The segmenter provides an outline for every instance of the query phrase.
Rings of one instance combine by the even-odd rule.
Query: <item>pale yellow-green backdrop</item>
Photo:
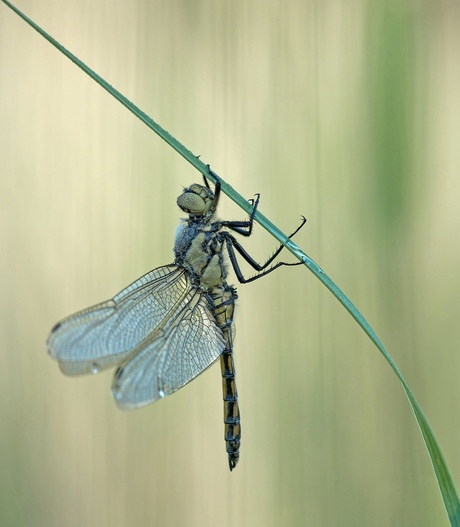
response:
[[[448,522],[425,447],[402,388],[390,368],[350,316],[305,268],[285,268],[253,284],[238,287],[235,351],[243,430],[240,464],[229,473],[223,437],[220,369],[216,365],[172,397],[133,413],[119,412],[110,396],[111,373],[76,379],[64,377],[46,354],[45,342],[52,325],[65,315],[110,297],[150,269],[171,262],[174,231],[181,213],[174,203],[182,188],[202,178],[176,153],[1,3],[0,6],[0,525],[17,527],[192,526],[448,526]],[[309,221],[295,240],[338,283],[376,330],[409,382],[436,434],[456,483],[460,486],[460,238],[460,6],[454,1],[146,0],[17,0],[17,6],[206,162],[248,199],[260,191],[260,210],[288,234],[305,214]],[[260,262],[273,251],[277,243],[259,227],[244,245]],[[225,219],[244,219],[244,214],[224,196],[219,213]]]

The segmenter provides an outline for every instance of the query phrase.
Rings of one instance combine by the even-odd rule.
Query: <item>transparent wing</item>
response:
[[[184,299],[191,288],[183,269],[173,264],[155,269],[133,283],[117,295],[113,299],[83,310],[62,320],[53,329],[47,343],[49,354],[59,362],[60,369],[66,374],[73,375],[95,373],[118,363],[131,355],[137,346],[162,324]]]
[[[225,339],[221,330],[217,325],[202,293],[194,289],[190,289],[185,302],[177,306],[175,312],[144,341],[139,345],[132,356],[117,370],[112,388],[113,395],[119,407],[124,410],[131,410],[153,402],[174,392],[189,382],[214,362],[226,347]]]

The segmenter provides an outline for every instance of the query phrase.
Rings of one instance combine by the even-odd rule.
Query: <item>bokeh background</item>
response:
[[[284,268],[258,282],[239,287],[235,351],[243,430],[240,464],[229,473],[223,435],[220,369],[217,364],[173,397],[132,413],[119,412],[110,396],[111,372],[75,379],[64,377],[46,354],[45,343],[52,324],[68,314],[108,298],[152,268],[171,262],[174,231],[181,214],[174,201],[184,187],[202,177],[168,146],[1,3],[0,20],[0,524],[7,526],[285,526],[435,526],[449,525],[428,456],[402,388],[388,365],[347,312],[305,268]],[[16,5],[212,167],[247,199],[261,192],[260,210],[288,234],[305,214],[309,221],[295,241],[332,277],[368,319],[404,374],[434,430],[456,483],[460,486],[460,322],[460,176],[460,6],[452,1],[162,0],[17,0]],[[245,246],[260,262],[273,251],[277,243],[258,226]],[[242,211],[224,197],[219,214],[225,219],[244,219]]]

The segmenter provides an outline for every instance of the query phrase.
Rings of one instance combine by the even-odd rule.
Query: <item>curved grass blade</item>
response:
[[[354,305],[331,279],[324,272],[315,262],[304,253],[274,225],[257,210],[255,220],[261,225],[281,243],[313,273],[331,292],[347,310],[366,333],[386,359],[399,379],[402,385],[410,403],[427,448],[450,522],[453,527],[460,527],[460,502],[452,479],[440,448],[426,418],[401,373],[372,328]],[[146,114],[55,40],[7,0],[1,0],[41,35],[79,67],[171,146],[207,178],[214,182],[213,178],[208,172],[207,166]],[[253,207],[228,184],[221,180],[223,192],[249,214]]]
[[[385,358],[399,379],[402,385],[411,406],[420,429],[429,454],[448,516],[452,527],[460,527],[460,503],[457,492],[440,447],[437,442],[433,432],[424,414],[401,373],[375,332],[360,312],[348,298],[332,280],[290,240],[290,250],[300,259],[304,258],[304,263],[315,276],[323,283],[348,311],[373,342]]]

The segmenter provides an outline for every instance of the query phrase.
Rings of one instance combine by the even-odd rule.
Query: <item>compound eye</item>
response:
[[[201,197],[196,194],[192,192],[185,192],[178,197],[177,202],[178,206],[185,212],[189,214],[199,215],[204,213],[206,207],[206,203]]]

